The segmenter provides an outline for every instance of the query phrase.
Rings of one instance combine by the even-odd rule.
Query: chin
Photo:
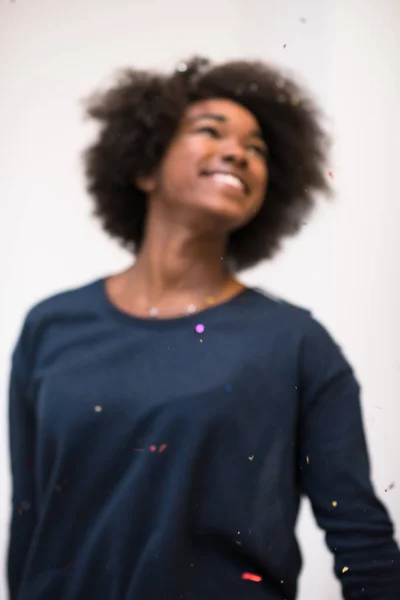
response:
[[[238,207],[234,207],[225,205],[213,205],[204,206],[202,212],[205,218],[208,218],[216,226],[221,230],[228,232],[232,231],[241,227],[250,221],[252,217],[248,213],[244,213],[243,210],[238,210]]]

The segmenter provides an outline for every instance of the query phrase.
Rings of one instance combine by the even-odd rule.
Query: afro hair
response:
[[[97,139],[83,154],[88,193],[94,198],[94,215],[100,219],[104,230],[132,253],[138,253],[143,238],[146,215],[146,195],[133,184],[137,178],[151,174],[161,162],[188,106],[194,102],[211,98],[225,98],[236,102],[248,109],[257,119],[268,147],[268,164],[269,178],[266,196],[260,211],[249,223],[231,233],[228,243],[226,258],[235,272],[250,267],[265,259],[270,259],[280,247],[283,239],[297,233],[315,205],[315,195],[320,192],[329,197],[331,193],[326,162],[331,140],[321,125],[322,114],[314,102],[294,80],[286,77],[277,69],[258,61],[230,61],[216,66],[203,57],[195,57],[178,65],[171,75],[142,70],[126,69],[121,72],[115,84],[105,91],[93,93],[85,102],[86,115],[100,122],[101,126]]]

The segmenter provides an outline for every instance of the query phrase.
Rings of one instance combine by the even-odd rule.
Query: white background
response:
[[[90,216],[91,204],[85,193],[79,154],[93,134],[93,128],[82,122],[80,100],[95,87],[106,84],[115,68],[130,66],[169,68],[186,56],[199,52],[218,60],[242,57],[260,58],[295,71],[314,93],[326,112],[336,140],[331,165],[337,197],[334,204],[321,200],[321,207],[299,237],[287,244],[283,253],[274,261],[245,274],[244,280],[312,309],[343,347],[363,385],[363,405],[376,489],[388,507],[396,525],[400,529],[400,463],[398,446],[400,369],[399,215],[400,101],[400,0],[203,0],[195,3],[188,0],[115,0],[106,3],[95,0],[0,0],[0,282],[0,458],[1,480],[0,509],[0,561],[3,566],[8,535],[10,490],[7,427],[7,389],[10,353],[27,309],[35,302],[52,293],[127,266],[130,258],[103,234]],[[301,510],[299,533],[305,561],[299,600],[339,600],[340,589],[332,574],[332,562],[306,502]],[[7,598],[4,576],[0,588],[0,600]],[[385,489],[393,482],[398,484],[386,494]]]

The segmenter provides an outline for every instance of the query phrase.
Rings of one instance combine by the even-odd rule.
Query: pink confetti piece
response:
[[[205,328],[206,327],[202,324],[197,324],[195,328],[196,333],[199,333],[200,334],[204,332]]]
[[[334,177],[332,171],[329,171],[329,176],[332,180]]]
[[[158,452],[160,453],[164,452],[168,445],[169,444],[164,443],[160,445],[159,448]]]
[[[157,446],[155,445],[151,445],[149,448],[150,452],[156,452],[157,450]]]
[[[257,575],[245,572],[242,575],[242,579],[245,580],[256,582],[260,582],[262,581],[262,577]]]

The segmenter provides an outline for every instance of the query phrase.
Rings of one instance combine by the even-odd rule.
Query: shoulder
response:
[[[336,356],[342,352],[338,344],[325,324],[315,314],[310,308],[295,304],[264,290],[256,288],[254,290],[255,312],[263,330],[272,327],[274,332],[285,339],[295,340],[299,353],[307,359],[312,357],[313,359]]]
[[[103,280],[97,279],[82,285],[60,291],[44,298],[33,304],[27,312],[25,319],[25,323],[32,327],[36,327],[44,321],[64,315],[72,315],[89,307],[98,294]]]
[[[52,322],[62,320],[67,320],[77,315],[84,315],[89,311],[95,309],[96,300],[99,295],[102,279],[97,279],[82,285],[60,291],[44,298],[32,305],[27,312],[23,321],[22,332],[25,332],[30,337],[39,331],[43,327]]]
[[[316,321],[311,310],[305,307],[298,305],[261,288],[252,288],[253,296],[255,304],[255,313],[261,321],[270,323],[272,321],[274,325],[279,331],[288,330],[299,335],[306,334]]]
[[[62,325],[67,326],[78,319],[95,318],[96,312],[96,306],[99,302],[102,279],[97,279],[85,284],[57,292],[38,301],[29,308],[24,316],[17,340],[14,346],[12,357],[14,367],[18,372],[20,364],[26,365],[30,363],[43,338],[53,326]]]

